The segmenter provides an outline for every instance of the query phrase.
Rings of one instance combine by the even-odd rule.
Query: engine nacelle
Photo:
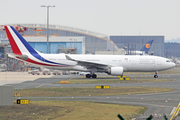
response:
[[[123,67],[112,67],[106,71],[108,74],[118,76],[122,76],[123,74]]]

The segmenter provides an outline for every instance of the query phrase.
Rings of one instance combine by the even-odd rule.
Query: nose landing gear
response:
[[[154,77],[154,78],[158,78],[157,72],[158,73],[156,70]]]

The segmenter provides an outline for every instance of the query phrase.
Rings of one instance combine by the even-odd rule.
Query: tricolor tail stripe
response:
[[[22,54],[14,39],[12,35],[6,25],[5,28],[7,35],[9,39],[9,43],[10,42],[13,53],[18,55],[22,55]]]
[[[69,65],[53,62],[48,60],[43,57],[35,50],[34,50],[24,38],[11,26],[5,26],[5,29],[7,33],[11,46],[12,49],[14,54],[21,55],[26,54],[30,54],[32,55],[32,59],[30,56],[27,56],[31,58],[28,58],[27,62],[31,62],[32,63],[41,65],[54,66],[65,67],[69,66]],[[35,60],[36,59],[40,61],[41,61],[41,63]]]
[[[38,54],[29,44],[16,30],[11,26],[10,27],[13,31],[15,34],[26,48],[27,49],[29,53],[34,54]]]

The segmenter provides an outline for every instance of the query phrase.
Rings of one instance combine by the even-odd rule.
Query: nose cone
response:
[[[164,66],[166,66],[164,70],[170,69],[176,66],[176,64],[172,62],[167,63],[166,61],[166,65]]]
[[[163,59],[161,60],[163,64],[162,64],[161,68],[162,66],[163,70],[171,69],[172,68],[176,66],[177,65],[173,62],[172,62],[168,59]],[[164,61],[164,62],[163,63],[163,61]],[[157,65],[158,67],[158,64]],[[160,65],[159,66],[160,68]]]
[[[169,69],[175,67],[177,65],[173,62],[172,62],[168,65]]]
[[[172,62],[172,67],[175,67],[176,65],[176,64]]]

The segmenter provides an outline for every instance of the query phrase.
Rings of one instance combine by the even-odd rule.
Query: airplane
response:
[[[23,61],[46,67],[46,68],[60,70],[68,70],[79,71],[90,72],[90,74],[86,74],[86,78],[97,78],[97,76],[95,73],[99,72],[103,72],[108,74],[111,75],[118,76],[122,76],[124,71],[129,72],[155,72],[154,78],[158,78],[157,71],[159,71],[166,70],[174,67],[175,63],[171,62],[169,59],[157,56],[145,56],[135,55],[137,56],[131,55],[99,55],[67,54],[47,54],[41,53],[31,47],[25,39],[11,26],[4,26],[12,49],[13,53],[9,54],[8,55],[13,58],[23,60]]]
[[[143,46],[144,47],[139,50],[141,51],[131,51],[131,54],[142,55],[148,54],[148,52],[154,40],[150,40]]]

